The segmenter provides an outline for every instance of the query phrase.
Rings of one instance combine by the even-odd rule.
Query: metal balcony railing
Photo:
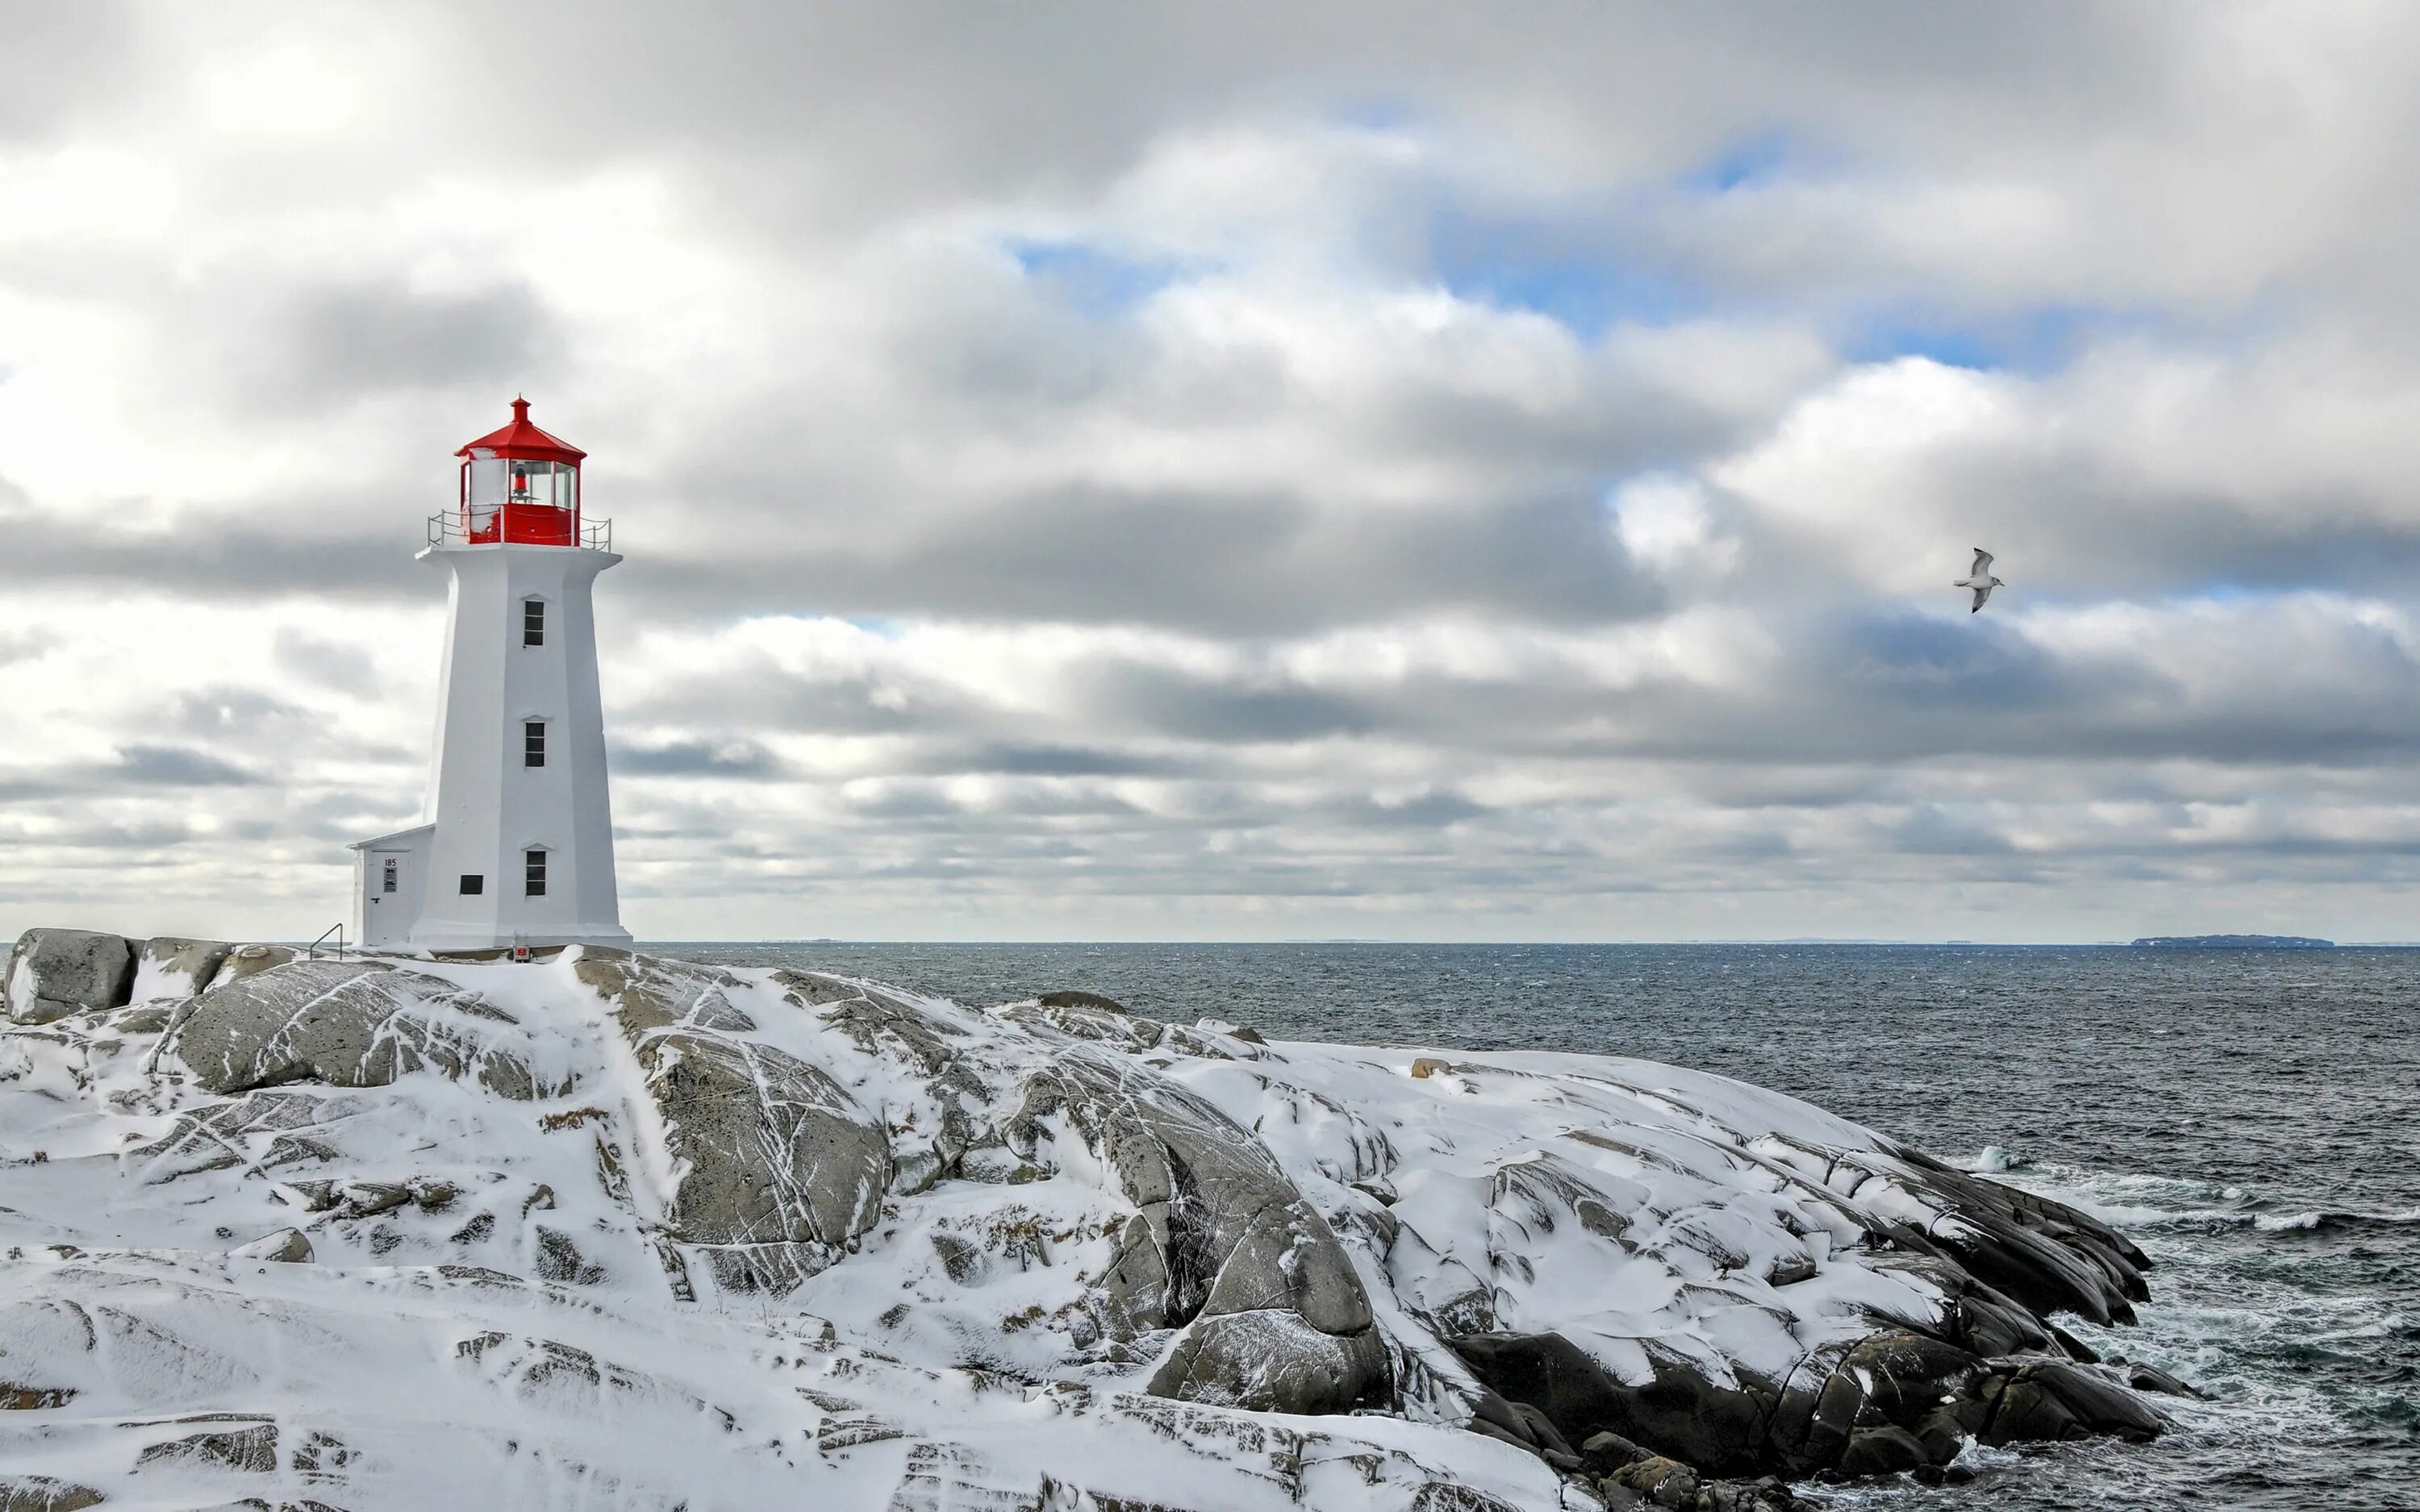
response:
[[[510,502],[499,505],[461,506],[433,515],[427,518],[427,542],[431,547],[503,544],[544,545],[612,551],[612,520],[588,518],[576,512],[541,504]]]

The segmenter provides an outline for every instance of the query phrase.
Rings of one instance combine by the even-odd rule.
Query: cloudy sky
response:
[[[426,777],[444,588],[411,554],[454,484],[450,453],[526,392],[541,423],[589,450],[588,496],[628,559],[598,585],[625,919],[642,937],[1672,939],[1816,935],[2075,941],[2218,928],[2420,936],[2420,7],[2329,3],[2071,6],[1066,4],[281,5],[0,0],[0,939],[35,923],[292,938],[346,912],[345,842],[414,819]],[[2011,584],[1978,617],[1949,584],[1982,543]]]

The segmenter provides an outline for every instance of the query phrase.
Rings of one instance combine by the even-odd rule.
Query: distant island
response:
[[[2169,949],[2326,949],[2335,948],[2335,941],[2314,937],[2259,934],[2208,934],[2190,936],[2158,936],[2138,938],[2131,942],[2133,948]]]

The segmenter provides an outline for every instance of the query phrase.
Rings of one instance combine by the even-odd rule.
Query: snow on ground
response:
[[[535,964],[358,958],[373,970],[281,964],[193,999],[194,975],[146,967],[133,1003],[0,1032],[0,1474],[49,1477],[130,1509],[315,1502],[357,1512],[478,1504],[565,1508],[1485,1508],[1455,1487],[1527,1509],[1594,1504],[1533,1454],[1463,1427],[1481,1392],[1444,1336],[1484,1330],[1562,1333],[1625,1382],[1677,1356],[1712,1381],[1778,1381],[1900,1319],[1937,1323],[1947,1300],[1934,1273],[1907,1255],[1861,1243],[1885,1221],[1951,1233],[1959,1221],[1887,1141],[1789,1097],[1635,1059],[1266,1044],[1228,1026],[1165,1026],[1077,999],[978,1010],[818,974],[704,968],[577,949]],[[1213,1314],[1247,1319],[1277,1342],[1267,1362],[1223,1335]],[[1314,1398],[1334,1382],[1356,1414],[1251,1410]]]

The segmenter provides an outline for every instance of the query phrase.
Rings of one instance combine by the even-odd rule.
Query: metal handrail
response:
[[[340,921],[325,931],[306,947],[306,959],[318,960],[319,949],[332,934],[335,936],[335,943],[331,954],[341,954],[345,951],[344,924]]]
[[[487,526],[474,532],[471,526],[470,512],[461,506],[427,517],[426,540],[429,547],[512,544],[504,541],[504,526],[509,512],[517,508],[544,508],[558,514],[551,505],[496,505],[493,512],[486,515]],[[564,547],[609,552],[612,548],[612,520],[580,517],[576,520],[577,542],[563,542]]]

